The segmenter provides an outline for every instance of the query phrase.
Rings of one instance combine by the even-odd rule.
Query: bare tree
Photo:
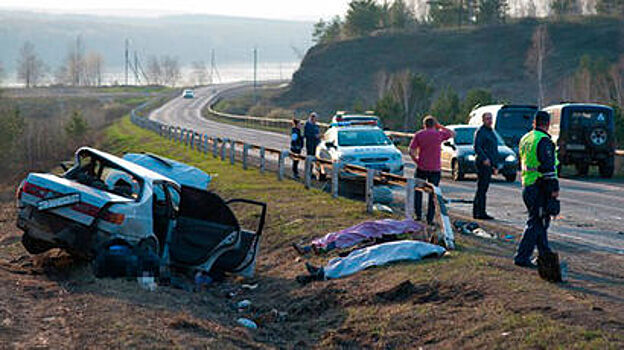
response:
[[[47,69],[43,61],[39,57],[35,51],[34,45],[31,42],[27,41],[21,47],[18,60],[18,72],[17,70],[18,79],[23,81],[26,87],[36,86],[44,76]]]
[[[69,84],[75,86],[80,86],[84,84],[84,47],[80,34],[76,39],[75,43],[71,44],[69,48],[66,60],[67,72],[68,76]]]
[[[532,46],[528,53],[527,59],[525,63],[530,73],[535,74],[537,83],[538,93],[538,106],[542,106],[544,102],[544,92],[543,71],[544,63],[548,55],[550,54],[552,45],[550,41],[546,25],[541,23],[536,29],[532,37]]]
[[[161,59],[161,64],[163,72],[164,83],[170,86],[174,86],[178,83],[181,78],[181,73],[179,63],[177,58],[165,55]]]
[[[84,85],[93,86],[100,86],[102,82],[103,59],[102,55],[96,52],[90,52],[85,56],[84,63]]]
[[[195,84],[199,85],[203,85],[207,83],[209,74],[208,71],[207,67],[204,61],[194,61],[196,62],[192,62],[192,79],[191,79]]]
[[[392,79],[393,83],[392,91],[395,100],[401,104],[403,112],[403,130],[408,130],[411,124],[415,123],[415,117],[426,112],[431,104],[431,99],[434,92],[434,88],[425,76],[419,74],[415,74],[408,69],[395,73]]]
[[[161,66],[160,61],[157,56],[153,55],[149,57],[147,67],[147,76],[150,84],[159,85],[164,84],[163,74],[163,70]]]
[[[375,85],[377,90],[378,98],[379,99],[383,98],[387,93],[391,90],[393,81],[391,73],[390,75],[386,70],[381,70],[375,74]]]

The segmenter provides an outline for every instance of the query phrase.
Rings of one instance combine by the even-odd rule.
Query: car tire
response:
[[[164,246],[161,246],[155,237],[150,237],[143,239],[139,242],[138,247],[147,251],[150,251],[154,253],[158,256],[161,257],[163,252],[164,252]]]
[[[604,178],[612,178],[614,173],[615,168],[614,166],[614,162],[613,158],[611,158],[605,161],[604,161],[599,164],[599,172],[601,177]]]
[[[33,254],[40,254],[45,252],[55,247],[50,243],[33,238],[27,233],[23,233],[21,240],[22,244],[28,253]]]
[[[585,163],[576,163],[575,166],[577,171],[577,175],[582,176],[587,176],[589,171],[589,164]]]
[[[452,175],[452,179],[455,181],[462,181],[464,178],[464,174],[458,162],[455,158],[452,162],[451,171]]]
[[[511,183],[515,182],[517,178],[517,174],[516,173],[512,173],[510,174],[504,174],[505,179],[506,181]]]

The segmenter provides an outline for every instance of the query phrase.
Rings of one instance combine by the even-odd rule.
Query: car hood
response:
[[[388,145],[386,146],[363,146],[345,147],[341,147],[340,150],[341,155],[346,156],[354,156],[358,157],[367,156],[388,156],[396,154],[401,154],[399,150],[393,145]]]

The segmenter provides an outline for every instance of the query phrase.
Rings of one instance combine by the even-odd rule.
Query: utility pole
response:
[[[254,48],[254,85],[253,83],[254,89],[254,101],[257,102],[257,69],[258,53],[257,48]]]
[[[140,78],[138,68],[138,56],[136,50],[134,52],[134,65],[135,83],[136,85],[140,85]]]
[[[129,56],[128,58],[129,43],[128,39],[125,39],[125,84],[127,87],[128,83],[128,72]]]

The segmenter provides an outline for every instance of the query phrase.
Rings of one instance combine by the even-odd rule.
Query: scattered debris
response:
[[[256,284],[242,284],[241,287],[243,289],[251,290],[255,290],[258,286],[257,282]]]
[[[249,319],[245,318],[238,318],[237,321],[238,324],[244,327],[251,329],[256,329],[258,328],[257,324],[253,321]]]
[[[140,287],[146,290],[151,291],[155,291],[157,287],[157,285],[153,276],[147,276],[145,275],[141,277],[137,277],[137,283],[138,281]]]
[[[241,301],[236,304],[236,308],[240,311],[243,309],[245,309],[249,308],[252,304],[250,300],[246,299]]]
[[[392,209],[387,205],[379,203],[375,203],[373,206],[373,211],[376,211],[389,214],[393,214],[394,213]]]
[[[458,220],[454,222],[454,226],[460,233],[468,235],[472,235],[488,239],[496,239],[499,237],[495,233],[491,233],[487,231],[480,227],[478,223],[474,222],[469,222]],[[507,237],[510,235],[506,236]],[[513,235],[512,238],[513,240]]]
[[[203,291],[207,289],[207,288],[213,281],[213,279],[204,271],[198,271],[195,275],[194,280],[196,289],[199,291]]]

